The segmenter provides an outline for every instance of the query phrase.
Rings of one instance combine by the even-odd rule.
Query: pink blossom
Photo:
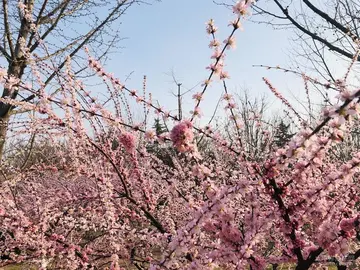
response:
[[[356,219],[353,218],[349,219],[343,219],[340,223],[339,225],[340,229],[346,232],[353,230],[355,227],[355,223]]]
[[[198,107],[197,107],[193,110],[195,111],[190,111],[191,114],[195,117],[199,117],[199,119],[202,115],[202,112],[200,108]]]
[[[139,95],[136,99],[136,102],[139,103],[143,102],[144,100],[144,98],[140,96]]]
[[[223,99],[228,101],[232,99],[232,95],[230,94],[226,93],[223,95]]]
[[[211,176],[211,170],[205,166],[201,164],[199,165],[194,165],[192,169],[192,174],[201,179],[203,179],[207,177]]]
[[[7,70],[3,68],[0,68],[0,80],[1,82],[6,75],[7,77]]]
[[[347,89],[344,89],[344,90],[340,92],[340,94],[336,97],[338,98],[342,101],[348,100],[353,98],[353,97],[355,93]]]
[[[233,11],[235,14],[244,16],[244,15],[248,14],[247,8],[251,5],[252,1],[253,0],[240,0],[242,1],[238,1],[233,7]]]
[[[204,98],[203,97],[202,93],[198,92],[200,93],[196,93],[191,97],[194,99],[198,101],[200,101]]]
[[[231,78],[230,77],[227,71],[221,71],[220,75],[220,79],[222,80],[227,79]]]
[[[208,86],[212,81],[208,79],[207,79],[200,85],[203,86]]]
[[[236,104],[237,103],[232,102],[228,102],[228,103],[225,108],[226,109],[235,109],[237,107]]]
[[[231,24],[235,29],[239,29],[239,27],[242,31],[241,24],[241,23],[239,19],[237,18],[233,20],[229,23],[229,27]]]
[[[133,153],[135,150],[136,144],[136,140],[134,135],[128,132],[123,132],[119,137],[119,141],[123,146],[128,153]]]
[[[174,146],[176,147],[179,152],[183,152],[183,153],[191,150],[193,145],[192,144],[192,140],[193,142],[194,135],[192,131],[192,125],[190,121],[182,121],[174,127],[171,131],[170,137],[173,142]]]
[[[236,42],[234,37],[232,37],[234,36],[230,37],[224,40],[224,42],[227,46],[228,45],[227,49],[231,49],[229,48],[235,49],[236,47]]]
[[[220,50],[216,48],[214,51],[212,57],[211,55],[211,59],[220,59],[221,56],[223,56]]]
[[[218,28],[214,25],[214,20],[212,19],[211,18],[207,24],[206,30],[208,34],[215,34],[213,33],[217,32]]]
[[[222,62],[219,62],[215,63],[209,64],[211,65],[206,68],[210,70],[212,71],[216,74],[220,74],[222,71],[223,67],[223,63]]]
[[[156,134],[154,130],[149,130],[145,132],[145,138],[148,140],[153,140],[156,136]]]
[[[215,39],[214,39],[212,40],[211,40],[209,44],[209,48],[216,48],[220,46],[220,41],[219,41]]]

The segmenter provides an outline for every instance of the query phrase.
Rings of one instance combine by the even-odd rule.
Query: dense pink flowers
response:
[[[178,151],[183,153],[186,152],[194,150],[193,139],[194,139],[194,135],[192,129],[192,123],[189,121],[184,120],[175,126],[174,126],[172,130],[171,129],[170,137],[173,142],[174,145]]]
[[[135,151],[136,145],[136,140],[134,135],[128,132],[123,132],[119,137],[119,141],[123,146],[128,153],[132,153]]]
[[[203,179],[212,175],[211,170],[204,165],[200,164],[201,165],[197,165],[193,166],[192,170],[192,174],[201,179]]]
[[[359,240],[359,180],[360,150],[348,137],[358,129],[360,115],[359,102],[360,90],[351,90],[346,82],[339,81],[335,84],[341,91],[335,102],[340,103],[326,109],[313,123],[303,124],[282,146],[273,144],[277,129],[272,129],[273,123],[265,124],[263,111],[253,104],[245,110],[230,93],[226,86],[228,75],[223,69],[225,48],[235,44],[232,34],[226,39],[222,49],[215,38],[217,30],[212,19],[207,25],[207,31],[213,39],[214,54],[208,77],[199,91],[192,96],[196,104],[190,115],[193,119],[179,121],[179,117],[154,104],[151,96],[121,84],[112,74],[106,72],[97,61],[91,60],[89,64],[106,84],[114,111],[90,94],[80,82],[75,82],[73,77],[58,73],[58,79],[65,89],[58,96],[39,95],[39,104],[13,101],[11,105],[36,112],[28,125],[18,132],[22,135],[30,135],[35,132],[51,142],[50,154],[43,154],[47,158],[22,167],[16,165],[0,172],[0,267],[9,263],[27,262],[45,268],[50,265],[55,269],[101,269],[105,267],[114,270],[138,268],[155,270],[170,269],[268,269],[285,264],[297,265],[299,269],[309,269],[323,262],[334,261],[359,268],[360,245]],[[213,75],[220,79],[225,91],[222,98],[227,116],[225,129],[210,122],[202,128],[195,117],[201,115],[200,106]],[[146,116],[142,124],[134,124],[130,106],[120,91],[141,105]],[[240,1],[233,7],[237,16],[231,27],[232,32],[240,27],[238,19],[247,13],[251,1]],[[294,109],[281,93],[265,80],[269,88],[291,113]],[[153,127],[148,122],[154,112],[162,122]],[[77,99],[78,90],[90,105],[81,107]],[[5,70],[0,69],[0,83],[6,84],[7,76]],[[10,85],[16,86],[16,81],[10,79]]]
[[[344,219],[342,220],[339,225],[340,229],[344,231],[344,232],[348,232],[354,230],[357,222],[357,225],[359,225],[359,221],[358,217],[354,217],[356,218]]]

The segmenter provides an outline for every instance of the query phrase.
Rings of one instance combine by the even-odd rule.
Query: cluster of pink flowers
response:
[[[194,150],[194,143],[193,145],[194,134],[192,128],[192,123],[186,120],[181,122],[174,126],[172,130],[171,129],[170,137],[173,143],[173,144],[178,151],[182,153],[189,152]]]
[[[195,165],[192,169],[192,172],[194,176],[201,178],[199,179],[204,179],[212,175],[211,170],[204,165],[202,164],[197,164],[199,165]]]
[[[250,0],[243,0],[239,1],[234,5],[233,10],[236,15],[236,18],[230,22],[229,26],[233,26],[233,30],[231,33],[223,42],[224,45],[222,49],[220,48],[221,42],[217,39],[215,35],[218,29],[215,25],[214,20],[212,19],[208,21],[206,29],[207,33],[212,37],[212,39],[209,44],[209,48],[213,49],[214,51],[211,57],[215,61],[205,68],[211,71],[209,78],[204,81],[203,86],[204,87],[201,93],[196,94],[194,98],[196,103],[194,110],[191,111],[192,116],[191,120],[200,115],[199,110],[199,106],[202,99],[213,76],[214,75],[218,76],[223,81],[230,78],[228,72],[224,70],[224,63],[225,53],[224,53],[226,49],[235,49],[236,45],[236,41],[234,35],[235,31],[241,28],[240,18],[246,16],[248,13],[248,9],[254,1]]]
[[[134,135],[128,132],[123,132],[119,137],[119,141],[123,146],[128,153],[132,153],[135,151],[136,147],[136,140]]]

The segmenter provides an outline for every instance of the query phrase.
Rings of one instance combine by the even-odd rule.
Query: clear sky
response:
[[[229,21],[235,17],[230,10],[215,4],[210,0],[164,0],[150,5],[133,6],[122,19],[120,28],[122,36],[128,38],[121,42],[122,49],[116,54],[112,55],[106,69],[114,73],[120,78],[125,78],[130,72],[134,72],[127,83],[132,88],[142,89],[142,76],[147,74],[148,82],[148,91],[153,92],[153,98],[166,108],[171,109],[176,109],[176,99],[170,92],[176,90],[176,86],[168,74],[174,70],[177,79],[186,88],[190,88],[207,78],[209,71],[204,68],[210,64],[212,51],[208,47],[210,39],[205,30],[205,24],[210,18],[214,19],[216,24],[219,28],[218,37],[222,42],[233,29],[227,26]],[[281,72],[252,67],[252,65],[261,64],[273,66],[279,65],[287,68],[289,61],[289,40],[291,32],[287,30],[274,30],[271,26],[264,24],[257,24],[250,21],[243,22],[244,30],[236,33],[237,48],[227,52],[226,65],[225,69],[229,71],[231,78],[228,84],[230,91],[239,93],[247,87],[252,97],[267,95],[271,104],[275,100],[270,91],[261,80],[264,75],[280,90],[291,99],[291,95],[300,96],[303,86],[294,85],[294,77]],[[205,121],[210,116],[222,91],[221,84],[217,82],[207,91],[202,107]],[[193,107],[192,93],[201,91],[200,85],[184,98],[185,114]],[[281,106],[273,104],[277,111],[281,111]]]

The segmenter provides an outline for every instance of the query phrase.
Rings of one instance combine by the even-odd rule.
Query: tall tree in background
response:
[[[355,57],[357,61],[360,61],[360,57],[356,56],[359,48],[360,6],[360,2],[352,0],[298,0],[294,1],[282,0],[272,0],[268,1],[260,0],[254,9],[257,14],[263,15],[267,18],[267,22],[277,27],[293,28],[298,35],[297,43],[302,49],[298,56],[305,57],[308,66],[314,70],[324,79],[335,82],[337,67],[329,63],[330,59],[333,61],[350,61]]]
[[[3,57],[2,67],[8,71],[9,81],[2,90],[2,98],[9,98],[14,100],[31,101],[35,102],[38,94],[51,87],[51,82],[56,80],[57,71],[62,69],[65,65],[67,57],[70,56],[78,66],[78,70],[74,73],[79,74],[87,64],[79,54],[83,46],[88,46],[92,53],[99,58],[103,58],[119,39],[119,33],[111,28],[119,19],[129,7],[139,1],[133,0],[105,1],[71,0],[64,0],[60,1],[48,0],[37,1],[31,0],[11,1],[3,0],[0,12],[0,31],[1,35],[0,52]],[[14,106],[0,102],[0,159],[2,156],[9,122]],[[33,76],[34,72],[29,72],[31,65],[25,56],[29,53],[37,56],[35,66],[48,66],[47,71],[38,70],[44,83],[39,84],[37,78]],[[32,82],[33,94],[24,97],[16,84],[25,77]],[[56,91],[57,85],[48,91]],[[97,49],[92,52],[92,47]]]

